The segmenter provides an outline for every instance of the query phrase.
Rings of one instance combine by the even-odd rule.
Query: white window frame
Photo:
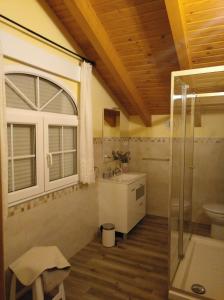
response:
[[[7,108],[7,123],[17,124],[34,125],[36,129],[36,142],[35,140],[36,148],[36,185],[31,187],[8,193],[8,203],[10,204],[29,197],[34,196],[34,197],[39,194],[44,192],[44,188],[43,167],[43,140],[41,137],[43,134],[43,123],[42,118],[37,112],[22,110],[24,109]],[[7,160],[8,162],[8,155]]]
[[[55,181],[50,181],[49,174],[49,126],[67,126],[78,127],[78,120],[77,116],[73,116],[60,114],[60,120],[59,118],[59,114],[49,113],[48,112],[47,116],[45,112],[44,121],[44,146],[45,152],[44,150],[45,156],[45,190],[52,190],[56,188],[60,185],[61,186],[65,186],[70,184],[73,183],[73,184],[78,183],[78,169],[76,174],[66,177],[54,180]],[[76,156],[77,154],[77,148],[76,150]],[[77,162],[78,164],[78,159]]]
[[[45,112],[38,110],[28,110],[6,107],[6,119],[7,123],[22,124],[36,124],[36,177],[37,185],[32,187],[13,192],[8,193],[8,205],[12,206],[51,192],[65,188],[67,186],[71,186],[77,184],[79,179],[78,172],[79,168],[78,159],[79,153],[78,151],[79,139],[78,116],[65,114]],[[47,163],[47,155],[49,147],[48,138],[48,128],[47,124],[52,125],[72,126],[77,127],[77,134],[76,138],[77,144],[77,174],[49,182],[49,171]],[[5,74],[20,73],[40,77],[61,87],[71,98],[78,113],[77,101],[74,97],[70,89],[62,82],[57,78],[43,71],[34,69],[35,68],[24,66],[13,66],[9,65],[5,67]],[[45,130],[47,125],[47,132]]]

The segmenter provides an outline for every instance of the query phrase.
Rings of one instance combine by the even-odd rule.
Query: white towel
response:
[[[32,284],[41,274],[43,272],[48,269],[56,268],[61,269],[71,266],[56,246],[50,246],[46,247],[34,247],[29,250],[20,257],[9,266],[9,267],[15,274],[18,279],[23,285],[28,286]]]

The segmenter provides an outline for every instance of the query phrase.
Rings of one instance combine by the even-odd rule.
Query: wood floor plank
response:
[[[168,300],[168,226],[166,218],[151,216],[147,216],[128,234],[128,238],[124,240],[120,237],[116,237],[116,247],[108,248],[102,246],[100,239],[94,240],[70,259],[71,266],[71,273],[64,283],[66,295],[66,300]],[[210,235],[210,226],[208,225],[193,223],[193,231],[195,234]],[[31,294],[29,293],[22,300],[31,300]]]
[[[128,234],[127,240],[118,239],[115,247],[109,248],[104,248],[99,240],[93,241],[73,257],[71,259],[72,268],[70,276],[65,282],[65,289],[68,300],[163,300],[167,300],[168,270],[168,227],[166,218],[147,216]]]

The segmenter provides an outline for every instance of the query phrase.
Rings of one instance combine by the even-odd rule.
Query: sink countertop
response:
[[[99,181],[102,182],[118,183],[121,184],[129,184],[134,182],[140,178],[145,177],[146,175],[146,173],[134,172],[129,172],[127,173],[121,173],[123,174],[113,176],[109,178],[99,178]]]

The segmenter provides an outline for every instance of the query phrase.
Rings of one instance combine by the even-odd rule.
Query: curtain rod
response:
[[[0,18],[4,19],[9,22],[15,25],[32,34],[60,48],[72,54],[78,58],[79,59],[87,62],[93,65],[94,67],[95,63],[95,62],[88,59],[87,58],[80,55],[59,44],[40,34],[24,26],[9,18],[1,14],[0,13]]]

